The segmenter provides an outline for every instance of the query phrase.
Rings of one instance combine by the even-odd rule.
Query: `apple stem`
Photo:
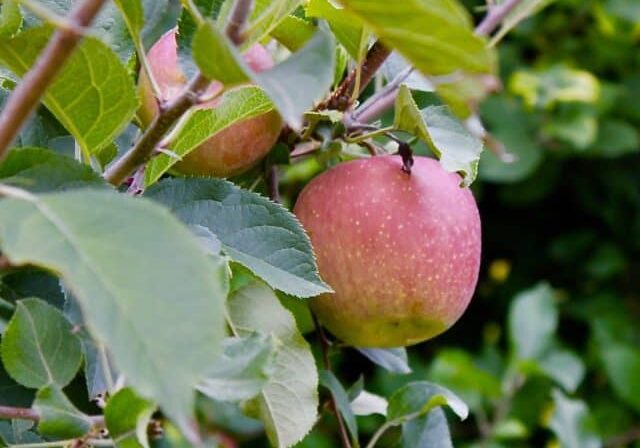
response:
[[[407,142],[399,142],[399,146],[398,153],[400,154],[403,163],[402,170],[409,175],[411,174],[411,170],[414,163],[413,154],[411,147]]]
[[[253,0],[237,0],[234,4],[233,8],[227,23],[226,33],[228,38],[237,46],[241,45],[245,39],[244,31],[247,20],[253,8]]]
[[[329,98],[318,105],[315,110],[333,109],[343,111],[347,110],[362,92],[369,84],[386,59],[391,55],[391,49],[387,47],[379,41],[376,41],[370,48],[361,64],[355,69],[351,71],[341,83],[334,91]]]
[[[268,195],[271,200],[275,202],[280,203],[281,199],[279,191],[279,174],[277,166],[273,165],[266,168],[265,179],[267,185],[268,191]]]
[[[4,158],[16,136],[20,131],[24,123],[36,107],[47,88],[53,81],[84,35],[78,30],[84,30],[93,20],[105,2],[105,0],[86,0],[75,5],[67,22],[71,27],[59,28],[50,40],[39,57],[37,62],[23,78],[11,94],[0,116],[0,161]]]

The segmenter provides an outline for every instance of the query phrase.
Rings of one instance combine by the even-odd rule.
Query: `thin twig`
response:
[[[141,166],[147,163],[153,156],[154,150],[167,132],[176,124],[183,114],[199,101],[199,96],[203,94],[210,85],[210,81],[204,77],[201,73],[197,73],[181,94],[167,105],[161,108],[158,114],[144,134],[128,152],[118,160],[105,172],[104,177],[110,184],[118,186],[127,180],[129,176]]]
[[[0,161],[5,157],[11,144],[21,129],[25,121],[36,107],[47,88],[52,82],[65,64],[82,38],[82,33],[77,32],[76,28],[65,28],[57,30],[31,69],[17,86],[9,98],[0,116]],[[106,0],[85,0],[77,4],[70,15],[69,22],[80,29],[86,28],[90,24]]]
[[[244,42],[245,38],[244,32],[248,18],[253,8],[253,0],[237,0],[235,3],[227,23],[226,32],[228,38],[237,46],[241,45]]]
[[[41,417],[39,412],[31,408],[25,408],[4,406],[0,406],[0,419],[10,419],[27,420],[35,422],[39,422]],[[104,427],[105,424],[104,417],[100,415],[90,416],[89,418],[95,427]]]
[[[510,12],[520,4],[522,0],[505,0],[502,4],[490,6],[487,14],[485,17],[477,27],[475,31],[478,36],[487,36],[492,33]]]
[[[334,91],[329,98],[317,106],[315,110],[334,109],[343,111],[349,108],[352,102],[352,98],[358,96],[366,88],[382,65],[391,53],[391,49],[387,47],[378,40],[370,48],[360,66],[350,72],[347,76]],[[358,84],[357,92],[355,92],[356,84]]]
[[[368,123],[376,119],[392,106],[395,102],[400,85],[406,81],[413,71],[413,67],[409,67],[397,75],[394,79],[381,90],[370,98],[352,114],[351,119],[355,124],[360,123]]]
[[[273,165],[268,167],[265,176],[267,186],[268,190],[268,195],[271,200],[280,204],[281,200],[279,189],[279,174],[277,166]]]
[[[314,314],[312,312],[312,316],[316,331],[319,337],[324,368],[324,369],[331,372],[331,364],[329,356],[329,352],[331,343],[326,336],[324,330]],[[351,444],[348,432],[345,424],[341,415],[336,400],[330,392],[329,397],[329,402],[332,410],[336,418],[338,425],[342,443],[344,448],[351,448]]]

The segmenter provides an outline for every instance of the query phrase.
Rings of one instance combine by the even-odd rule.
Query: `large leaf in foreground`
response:
[[[165,180],[155,185],[147,191],[146,196],[158,201],[168,207],[187,224],[203,226],[217,236],[222,243],[224,251],[235,261],[244,265],[274,288],[299,297],[309,297],[331,291],[320,278],[309,239],[294,215],[279,205],[259,195],[239,188],[229,182],[220,179],[192,178]]]
[[[313,355],[308,344],[297,329],[295,319],[280,303],[275,294],[265,284],[254,282],[232,294],[228,301],[228,312],[232,326],[239,336],[246,336],[255,330],[272,335],[281,342],[275,356],[274,370],[256,403],[261,418],[264,423],[272,445],[279,447],[289,447],[301,440],[311,429],[317,418],[318,396],[318,376]]]
[[[48,89],[44,97],[44,103],[47,107],[74,137],[85,151],[95,153],[113,140],[134,115],[138,102],[133,82],[126,68],[119,60],[116,54],[97,38],[86,37],[67,62]],[[51,36],[51,29],[47,27],[29,29],[19,34],[15,38],[0,40],[0,59],[18,76],[24,76],[35,62]]]
[[[189,231],[164,209],[150,202],[111,192],[79,190],[35,196],[20,190],[3,187],[12,197],[0,201],[0,242],[3,253],[14,265],[33,264],[59,273],[78,301],[91,332],[109,348],[118,369],[139,393],[158,402],[166,413],[177,421],[183,429],[187,428],[194,397],[193,389],[209,368],[224,332],[223,304],[226,291],[225,269],[223,264],[204,254]]]

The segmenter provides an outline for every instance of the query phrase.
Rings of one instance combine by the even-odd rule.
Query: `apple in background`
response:
[[[238,175],[252,167],[266,155],[278,139],[283,121],[275,110],[264,114],[237,122],[212,137],[190,153],[180,162],[173,166],[174,171],[187,175],[197,175],[223,177]],[[181,69],[178,61],[176,37],[176,29],[166,32],[152,47],[147,55],[150,68],[159,87],[162,100],[171,100],[180,94],[188,80]],[[139,119],[144,127],[148,126],[158,113],[158,107],[148,78],[142,69],[139,78],[139,90],[142,105],[138,113]],[[252,69],[257,72],[268,70],[273,66],[273,61],[264,47],[256,43],[244,53],[245,60]],[[214,82],[206,94],[214,94],[222,89],[222,84]],[[198,107],[214,109],[220,100],[215,99]]]
[[[376,156],[371,158],[342,163],[313,179],[302,191],[293,210],[309,234],[317,256],[320,274],[335,292],[311,299],[310,305],[322,324],[341,340],[356,347],[397,347],[415,344],[438,335],[453,325],[465,311],[475,290],[479,272],[481,248],[481,225],[477,206],[470,189],[459,187],[461,180],[457,174],[446,172],[436,160],[416,156],[411,175],[402,171],[402,159],[398,156]]]

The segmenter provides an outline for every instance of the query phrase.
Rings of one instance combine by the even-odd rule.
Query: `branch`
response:
[[[72,11],[68,22],[74,26],[57,30],[31,69],[23,78],[12,93],[0,117],[0,161],[5,157],[11,144],[21,129],[23,124],[38,104],[46,89],[50,85],[82,38],[82,34],[77,31],[88,27],[106,0],[83,0]]]
[[[241,45],[246,37],[243,34],[247,20],[253,8],[253,0],[239,0],[235,2],[235,4],[228,20],[226,31],[227,37],[237,46]]]
[[[487,36],[493,32],[501,23],[508,14],[520,4],[522,0],[507,0],[498,5],[490,6],[488,13],[475,30],[476,34],[480,36]]]
[[[316,107],[316,110],[333,109],[343,111],[349,108],[352,103],[353,98],[356,98],[367,86],[371,81],[384,62],[389,56],[392,50],[384,45],[380,41],[376,41],[369,50],[365,58],[357,69],[352,70],[328,99]],[[357,93],[354,91],[357,87]]]
[[[388,84],[381,90],[370,98],[352,114],[351,119],[355,124],[360,123],[368,123],[376,119],[394,105],[400,85],[408,78],[413,71],[413,67],[409,67],[400,73]]]
[[[212,83],[199,72],[197,72],[182,93],[168,104],[161,107],[158,114],[143,135],[127,153],[104,172],[104,178],[113,185],[118,186],[124,182],[139,168],[149,162],[154,155],[154,151],[164,137],[178,122],[189,109],[200,102],[202,96]],[[236,0],[233,11],[234,19],[244,23],[251,9],[246,7],[247,3],[253,3],[249,0]],[[233,32],[235,25],[229,23],[225,31],[228,35]],[[245,14],[244,19],[240,17],[240,13]]]
[[[39,422],[41,417],[37,411],[31,408],[24,408],[4,406],[0,406],[0,419],[12,419],[27,420],[35,422]],[[90,416],[89,418],[94,426],[99,427],[104,427],[105,425],[104,417],[100,415],[95,416]]]

